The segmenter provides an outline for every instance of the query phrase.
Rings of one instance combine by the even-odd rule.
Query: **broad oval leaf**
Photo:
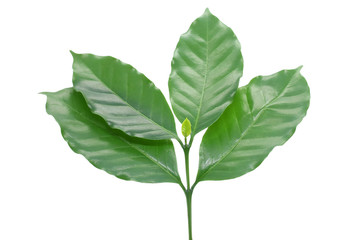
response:
[[[82,95],[71,88],[54,93],[44,93],[47,97],[46,111],[53,116],[60,126],[63,137],[68,143],[74,152],[81,154],[91,163],[96,167],[125,180],[132,180],[140,182],[158,183],[159,182],[171,182],[180,183],[175,154],[172,142],[169,140],[161,140],[153,141],[131,137],[118,130],[110,128],[101,117],[92,113],[88,107]]]
[[[188,117],[192,125],[192,136],[204,129],[208,127],[216,121],[231,102],[238,87],[240,77],[242,76],[243,66],[243,61],[240,49],[240,44],[232,30],[220,21],[206,9],[205,13],[200,17],[194,21],[187,32],[181,36],[175,51],[172,63],[172,68],[169,80],[169,87],[171,103],[175,114],[179,121],[182,122]]]
[[[169,106],[160,90],[144,75],[139,72],[130,65],[124,63],[119,60],[109,56],[103,57],[90,54],[78,54],[71,52],[74,58],[73,69],[73,82],[75,90],[82,93],[92,111],[104,118],[111,127],[119,129],[131,136],[156,140],[163,139],[178,138],[176,131],[174,118]]]
[[[238,177],[257,168],[275,146],[283,145],[293,134],[297,126],[306,114],[309,105],[310,97],[310,93],[306,80],[300,73],[300,68],[292,70],[284,70],[269,76],[260,76],[255,78],[246,86],[239,89],[236,94],[232,103],[225,111],[218,121],[208,129],[203,138],[200,148],[200,164],[196,182],[207,180],[224,180]]]

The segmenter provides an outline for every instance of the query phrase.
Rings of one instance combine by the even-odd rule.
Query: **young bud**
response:
[[[181,130],[184,137],[186,137],[190,135],[191,133],[191,124],[190,122],[187,118],[183,121]]]

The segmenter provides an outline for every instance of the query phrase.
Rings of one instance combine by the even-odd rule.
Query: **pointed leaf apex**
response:
[[[47,97],[52,93],[50,92],[40,92],[37,94],[44,95]]]
[[[206,8],[204,12],[204,15],[212,15],[212,14],[209,9],[210,8]]]
[[[183,121],[181,130],[184,137],[186,137],[190,135],[191,133],[191,123],[187,118]]]
[[[80,54],[78,54],[76,53],[71,50],[69,50],[71,54],[73,57],[74,58]]]
[[[300,71],[303,67],[303,65],[301,65],[296,69],[299,73]]]

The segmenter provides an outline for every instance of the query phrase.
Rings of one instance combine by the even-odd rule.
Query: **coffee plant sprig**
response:
[[[202,181],[232,179],[243,175],[257,168],[275,146],[283,145],[293,134],[297,126],[306,114],[309,105],[310,95],[309,88],[305,79],[300,73],[300,68],[280,71],[272,75],[255,77],[248,85],[238,88],[240,78],[243,71],[243,61],[239,42],[231,29],[225,25],[207,9],[204,14],[193,22],[187,32],[181,36],[174,53],[169,81],[170,100],[175,115],[182,124],[181,132],[184,137],[184,143],[177,135],[174,118],[168,104],[160,90],[145,76],[130,65],[112,57],[103,57],[90,54],[77,54],[73,52],[73,87],[53,93],[44,93],[47,97],[46,111],[59,123],[63,137],[74,152],[81,154],[93,165],[121,179],[149,183],[171,182],[179,185],[185,193],[187,203],[189,239],[192,240],[192,195],[196,185]],[[189,154],[195,135],[207,127],[200,146],[199,167],[196,179],[191,186],[189,174]],[[182,146],[185,156],[186,184],[183,183],[178,172],[174,147],[171,139],[175,139]]]

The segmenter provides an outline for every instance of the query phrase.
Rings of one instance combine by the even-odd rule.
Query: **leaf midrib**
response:
[[[133,145],[125,139],[118,135],[114,133],[110,132],[109,134],[122,140],[123,141],[132,148],[133,148],[136,150],[148,159],[154,163],[165,172],[169,175],[176,180],[177,183],[179,183],[179,180],[176,175],[175,175],[170,171],[166,168],[160,164],[152,157],[145,152],[143,151],[139,148]],[[89,122],[94,125],[100,128],[106,130],[110,130],[107,128],[103,128],[105,127],[98,124],[98,123],[91,119],[86,117],[85,115],[78,111],[70,105],[63,101],[63,102],[69,109],[77,114],[81,117]],[[52,105],[58,105],[53,103]]]
[[[275,101],[281,96],[289,85],[295,75],[295,72],[292,77],[291,77],[289,81],[278,95],[279,96],[277,96],[265,105],[263,107],[256,115],[253,122],[249,125],[240,137],[227,153],[222,156],[219,160],[199,177],[197,178],[196,183],[198,182],[205,176],[215,167],[221,162],[238,146],[243,138],[247,133],[253,126],[256,122],[262,113],[264,111]],[[249,86],[250,85],[242,87],[247,90],[247,89]]]
[[[199,119],[204,97],[205,89],[207,83],[208,77],[208,69],[209,51],[209,16],[207,16],[206,19],[206,54],[205,67],[205,71],[204,82],[201,95],[198,111],[197,115],[195,119],[195,123],[193,132],[195,133],[193,135],[194,137],[197,132],[197,128]]]
[[[159,124],[155,122],[151,119],[145,115],[137,109],[136,109],[126,101],[120,96],[116,93],[102,80],[99,77],[85,62],[86,61],[82,61],[86,68],[92,72],[94,76],[98,79],[99,82],[103,83],[104,86],[111,92],[115,95],[117,96],[131,108],[136,112],[140,114],[142,117],[155,125],[159,126],[160,128],[164,130],[176,139],[178,139],[178,138],[177,134],[174,133],[168,129]],[[98,111],[94,110],[94,112],[100,113]],[[84,96],[87,102],[88,102],[86,97]],[[139,72],[135,69],[138,74]],[[136,135],[131,135],[134,136]]]

